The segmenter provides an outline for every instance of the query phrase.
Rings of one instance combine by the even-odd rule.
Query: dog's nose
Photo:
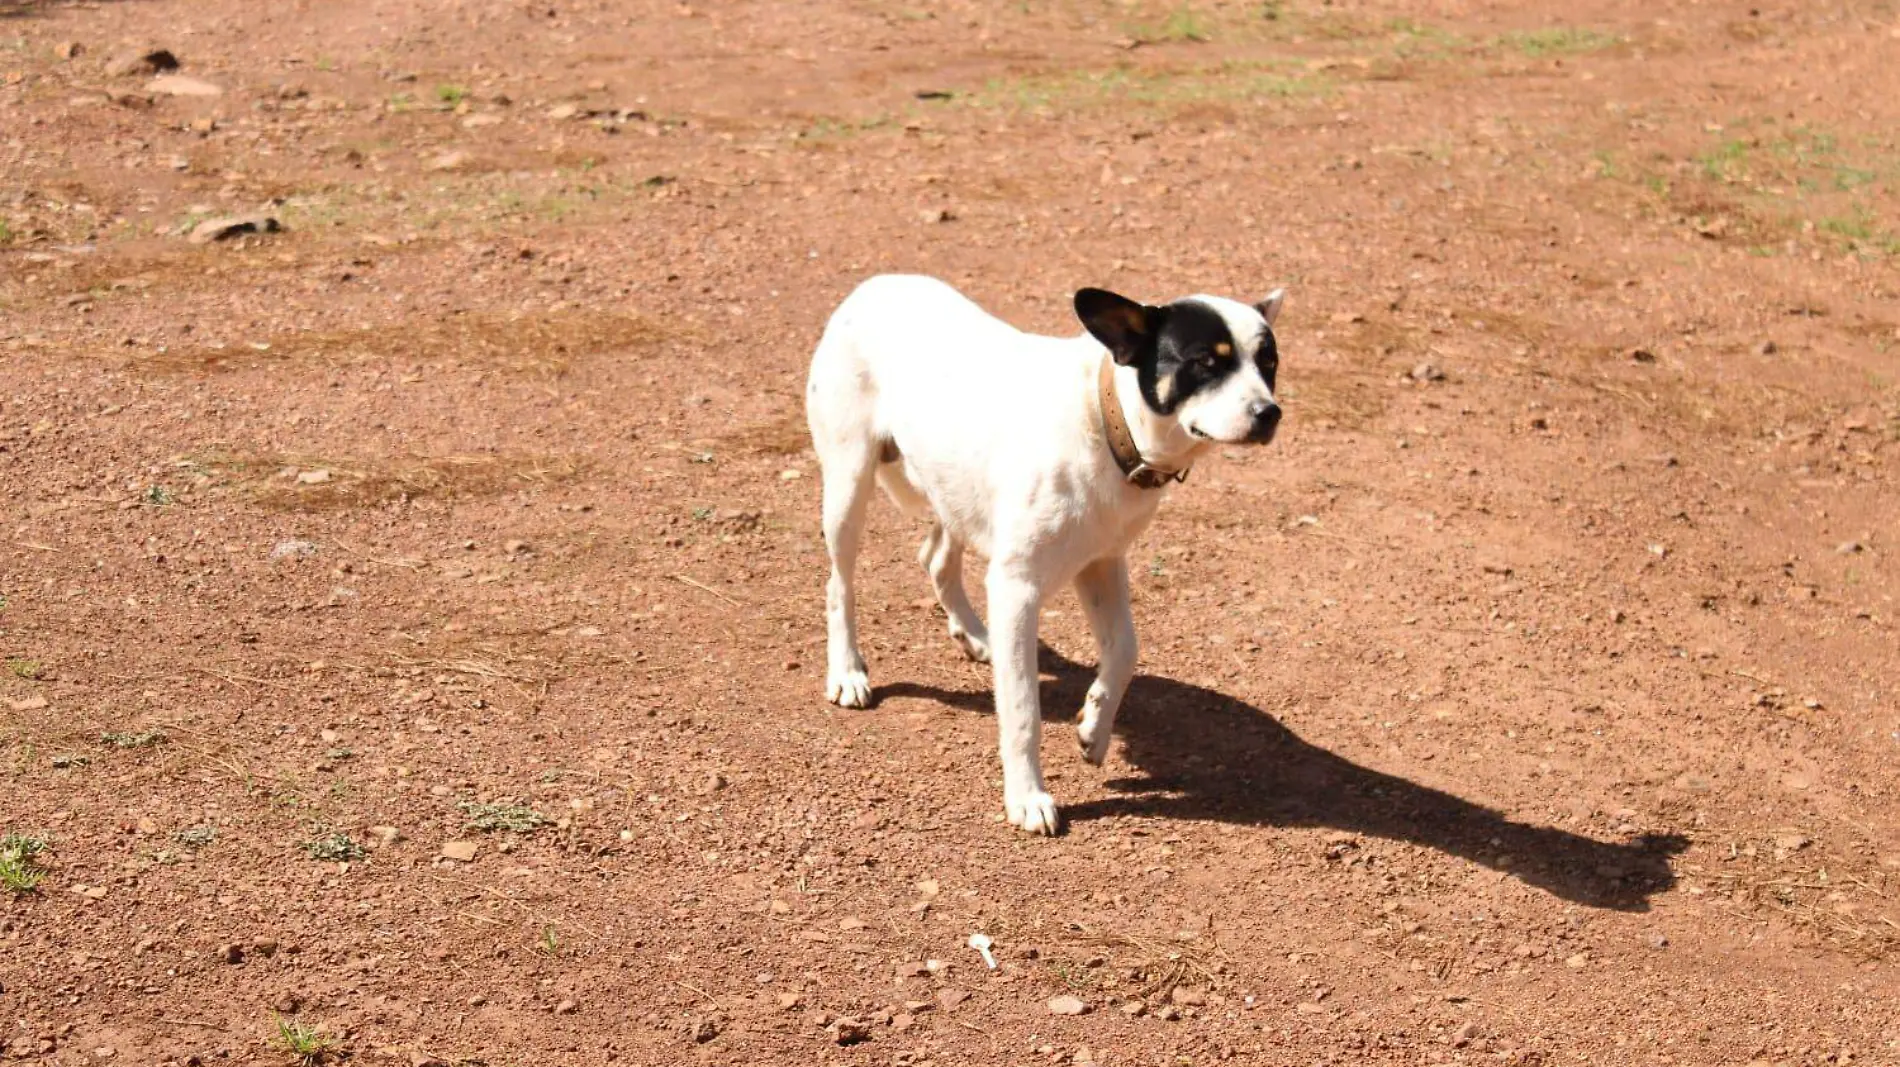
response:
[[[1275,403],[1268,401],[1255,403],[1250,410],[1252,418],[1252,428],[1249,436],[1250,440],[1258,442],[1271,441],[1281,417],[1281,408]]]

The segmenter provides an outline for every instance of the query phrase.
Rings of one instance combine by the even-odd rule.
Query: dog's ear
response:
[[[1163,315],[1162,309],[1147,306],[1106,290],[1085,287],[1075,294],[1074,303],[1076,314],[1090,334],[1106,346],[1117,364],[1128,365],[1137,362],[1143,353],[1153,348]]]
[[[1285,297],[1285,288],[1276,288],[1254,307],[1262,316],[1269,328],[1273,326],[1281,310]]]

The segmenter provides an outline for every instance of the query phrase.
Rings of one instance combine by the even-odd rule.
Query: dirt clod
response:
[[[177,57],[167,49],[148,46],[128,49],[115,54],[105,65],[104,72],[108,77],[116,78],[145,75],[155,75],[179,69],[181,64]]]
[[[242,235],[275,233],[281,231],[282,225],[275,216],[263,214],[223,217],[204,220],[191,229],[187,239],[194,244],[206,244],[225,241]]]
[[[841,1017],[832,1022],[829,1029],[836,1044],[846,1047],[872,1040],[872,1032],[869,1026],[852,1017]]]
[[[713,1040],[720,1034],[723,1028],[721,1020],[715,1016],[699,1016],[689,1021],[687,1029],[689,1039],[697,1044],[704,1044]]]
[[[224,91],[220,86],[199,79],[177,74],[162,74],[149,81],[144,87],[147,92],[165,96],[206,98],[221,96]]]
[[[1090,1012],[1090,1005],[1078,997],[1070,994],[1064,994],[1051,998],[1046,1005],[1050,1014],[1061,1016],[1078,1016]]]

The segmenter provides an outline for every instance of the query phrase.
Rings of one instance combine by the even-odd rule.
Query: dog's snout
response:
[[[1252,420],[1252,428],[1249,436],[1252,441],[1263,442],[1270,441],[1278,427],[1282,412],[1278,404],[1270,401],[1262,401],[1254,404],[1250,409]]]

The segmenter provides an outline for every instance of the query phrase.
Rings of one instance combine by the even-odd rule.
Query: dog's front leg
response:
[[[1082,569],[1075,580],[1077,594],[1095,636],[1098,652],[1098,673],[1086,697],[1077,730],[1077,739],[1088,761],[1099,767],[1106,759],[1117,712],[1134,671],[1137,658],[1137,639],[1131,612],[1129,582],[1125,560],[1120,557],[1095,561]]]
[[[1040,726],[1037,661],[1037,626],[1042,592],[1028,567],[999,560],[990,567],[987,584],[997,717],[1004,782],[1004,802],[1009,822],[1031,833],[1054,834],[1058,828],[1055,802],[1045,789],[1039,758]]]

